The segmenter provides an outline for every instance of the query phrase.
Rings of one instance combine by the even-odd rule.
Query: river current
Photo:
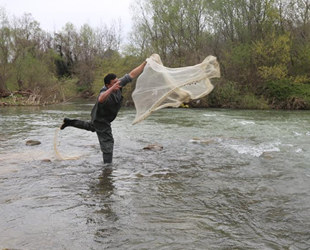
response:
[[[266,111],[211,109],[166,109],[155,112],[143,122],[131,126],[136,110],[123,107],[112,125],[115,142],[114,163],[104,167],[97,137],[95,133],[68,127],[58,132],[57,148],[62,157],[71,159],[63,160],[55,153],[54,146],[55,133],[65,117],[89,120],[92,103],[74,102],[69,104],[43,107],[0,107],[0,249],[8,248],[21,250],[48,249],[56,250],[65,249],[157,249],[291,249],[310,249],[310,111]],[[27,146],[26,140],[39,140],[41,145]],[[161,145],[151,150],[142,149],[151,144]]]

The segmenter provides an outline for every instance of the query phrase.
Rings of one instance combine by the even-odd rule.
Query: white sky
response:
[[[121,20],[121,22],[125,35],[130,32],[132,27],[130,5],[133,0],[0,0],[0,7],[4,7],[7,14],[11,17],[13,16],[20,17],[25,13],[31,13],[34,19],[40,23],[40,26],[43,30],[52,32],[61,30],[67,22],[72,22],[78,30],[83,24],[87,23],[94,28],[98,27],[102,24],[106,24],[109,28],[113,21],[117,21]]]

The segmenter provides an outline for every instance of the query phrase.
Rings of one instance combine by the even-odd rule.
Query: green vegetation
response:
[[[166,67],[181,67],[199,63],[209,54],[215,55],[220,63],[222,76],[220,80],[214,80],[215,88],[209,96],[183,105],[191,107],[210,107],[264,109],[310,109],[310,2],[298,0],[221,0],[217,1],[207,0],[137,0],[132,3],[135,19],[130,39],[123,43],[120,25],[116,22],[109,27],[105,25],[95,28],[87,24],[78,29],[69,22],[60,30],[52,34],[42,30],[39,23],[28,13],[11,21],[4,8],[0,8],[0,105],[36,105],[67,101],[75,97],[95,97],[102,87],[105,74],[112,72],[120,76],[126,73],[139,64],[153,53],[158,53]],[[133,83],[124,89],[125,105],[132,105],[131,94],[135,87]]]
[[[291,81],[287,80],[279,80],[277,81],[273,81],[266,83],[264,91],[264,96],[268,97],[269,106],[273,108],[280,109],[310,109],[310,84],[305,84],[297,83],[297,84]]]

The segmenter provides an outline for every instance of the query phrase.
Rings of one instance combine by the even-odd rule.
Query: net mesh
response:
[[[145,119],[154,111],[167,107],[179,107],[182,103],[186,103],[194,99],[198,99],[210,93],[214,88],[210,81],[211,78],[216,78],[220,77],[220,68],[215,56],[207,56],[202,63],[192,66],[176,68],[169,68],[164,66],[158,54],[154,54],[147,59],[147,63],[142,74],[138,77],[135,89],[132,96],[136,109],[136,116],[133,122],[135,124]]]

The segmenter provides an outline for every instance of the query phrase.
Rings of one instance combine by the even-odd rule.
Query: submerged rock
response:
[[[53,162],[49,159],[43,159],[42,162],[46,162],[50,163]]]
[[[195,137],[191,140],[189,141],[192,143],[201,144],[208,145],[214,143],[216,143],[216,141],[212,139],[204,139]]]
[[[33,146],[41,144],[41,142],[40,141],[32,140],[28,140],[27,142],[26,140],[26,145],[29,146]]]
[[[151,144],[143,148],[145,150],[150,150],[159,151],[163,149],[163,146],[162,146],[158,144]]]
[[[267,151],[263,152],[260,156],[261,158],[268,159],[274,159],[275,157],[275,156],[274,152],[270,151]]]

